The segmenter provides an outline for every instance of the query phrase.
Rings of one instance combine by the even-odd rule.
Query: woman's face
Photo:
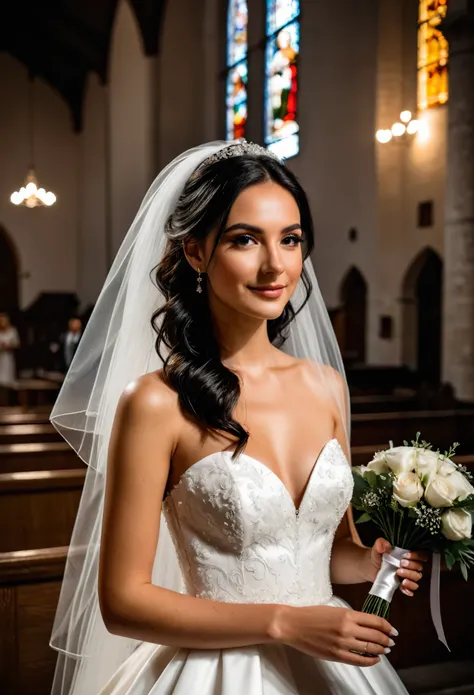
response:
[[[215,301],[236,312],[259,319],[274,319],[280,316],[295,290],[301,274],[303,265],[302,243],[303,238],[299,209],[293,197],[286,189],[271,181],[247,187],[237,198],[232,208],[223,233],[211,259],[217,231],[206,239],[204,248],[205,268],[208,275],[208,288],[211,307]]]

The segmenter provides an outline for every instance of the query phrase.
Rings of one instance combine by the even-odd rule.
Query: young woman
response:
[[[161,174],[151,188],[113,266],[53,412],[52,420],[90,465],[52,639],[60,654],[53,692],[80,695],[284,695],[309,693],[346,695],[407,694],[386,656],[397,634],[388,621],[356,611],[333,595],[331,585],[372,581],[390,544],[381,537],[371,549],[361,546],[352,521],[348,397],[340,355],[309,258],[313,245],[313,227],[307,198],[291,171],[256,144],[210,143],[183,154]],[[399,570],[404,592],[416,591],[425,555],[413,552],[407,567]]]

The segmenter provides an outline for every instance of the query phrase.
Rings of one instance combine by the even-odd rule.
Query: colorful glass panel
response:
[[[228,70],[227,81],[227,139],[236,139],[245,137],[245,126],[247,119],[247,61],[245,60]]]
[[[226,123],[227,139],[244,138],[247,116],[247,77],[248,69],[246,60],[248,47],[247,31],[248,19],[248,9],[246,0],[229,0],[228,11],[227,38],[227,66],[226,97]]]
[[[267,36],[271,35],[295,19],[300,14],[300,4],[299,0],[267,0]]]
[[[229,4],[228,15],[227,40],[227,65],[230,67],[241,61],[246,56],[248,47],[247,33],[248,19],[248,10],[246,0],[230,0]]]
[[[421,110],[448,102],[448,70],[447,66],[449,51],[448,43],[439,26],[442,20],[446,16],[448,0],[421,0],[419,6],[418,39],[418,106]]]
[[[268,38],[266,52],[266,97],[265,120],[265,145],[280,156],[286,158],[296,155],[299,150],[299,126],[297,120],[298,81],[299,32],[299,21],[293,21]],[[268,3],[273,6],[274,2]]]

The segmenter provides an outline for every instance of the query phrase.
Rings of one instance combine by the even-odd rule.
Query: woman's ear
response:
[[[202,249],[197,241],[189,241],[187,242],[183,242],[183,251],[186,258],[189,263],[196,272],[200,269],[202,273],[204,271],[205,263],[204,255]]]

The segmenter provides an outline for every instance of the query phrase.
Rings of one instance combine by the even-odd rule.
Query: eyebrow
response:
[[[264,230],[259,227],[245,223],[236,223],[229,227],[224,230],[223,234],[226,234],[237,229],[245,230],[253,232],[257,234],[264,234]],[[301,230],[301,223],[295,223],[295,224],[288,226],[281,230],[281,234],[282,234],[297,230]]]

